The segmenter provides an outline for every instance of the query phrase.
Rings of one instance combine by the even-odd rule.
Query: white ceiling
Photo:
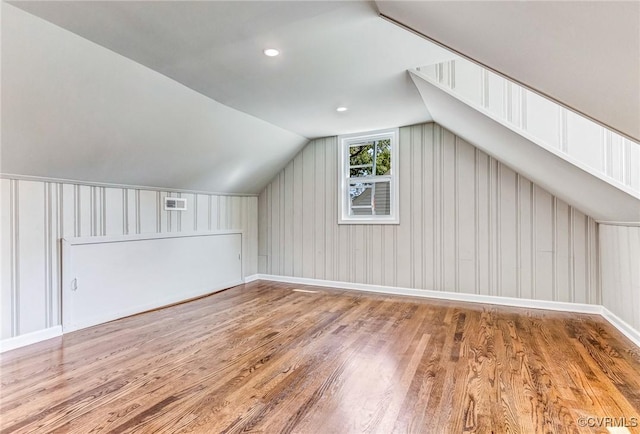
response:
[[[418,31],[538,90],[543,92],[640,141],[640,0],[628,1],[377,1],[380,12]]]
[[[86,181],[227,193],[259,193],[265,185],[307,142],[305,138],[262,120],[219,103],[155,71],[8,4],[2,2],[2,141],[0,167],[1,173]]]
[[[373,2],[227,2],[31,1],[13,2],[3,14],[2,43],[2,172],[84,180],[238,193],[257,193],[309,138],[406,125],[431,120],[427,107],[432,108],[436,120],[475,144],[484,138],[466,124],[474,117],[446,110],[446,102],[435,93],[424,101],[406,71],[413,67],[449,60],[451,54],[379,17]],[[640,66],[632,51],[640,48],[633,34],[637,21],[619,11],[633,12],[635,6],[589,7],[582,3],[474,2],[377,2],[382,11],[467,54],[634,136],[638,137],[640,105]],[[283,53],[274,59],[262,55],[263,48],[276,47]],[[537,180],[526,161],[517,169]],[[341,104],[350,108],[345,114],[334,111]],[[496,158],[508,160],[511,154],[506,151]]]
[[[380,18],[374,4],[369,2],[225,2],[31,1],[10,3],[18,7],[157,71],[219,102],[309,138],[376,129],[432,120],[406,71],[412,67],[448,59],[448,53]],[[265,57],[261,52],[268,47],[279,48],[281,55],[274,58]],[[335,111],[337,106],[346,106],[350,109],[343,114]]]

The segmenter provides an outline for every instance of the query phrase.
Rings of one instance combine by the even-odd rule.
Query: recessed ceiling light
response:
[[[265,49],[264,52],[265,55],[270,57],[274,57],[280,54],[279,50],[271,48],[267,49]]]
[[[344,112],[348,110],[348,108],[346,107],[339,107],[335,110],[339,112]]]

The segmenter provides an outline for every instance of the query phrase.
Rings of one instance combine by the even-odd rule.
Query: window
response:
[[[340,208],[339,223],[344,224],[354,223],[369,224],[399,224],[398,213],[398,178],[397,174],[398,150],[398,129],[393,129],[374,132],[339,136],[340,154]]]

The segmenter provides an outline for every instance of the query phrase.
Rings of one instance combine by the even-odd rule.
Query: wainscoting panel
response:
[[[399,157],[400,195],[400,225],[337,225],[338,181],[337,137],[313,140],[267,186],[259,197],[259,269],[261,273],[336,281],[542,300],[599,304],[597,265],[597,225],[595,221],[440,126],[431,123],[401,128]]]
[[[0,182],[0,339],[7,339],[61,325],[61,238],[66,237],[84,237],[163,233],[187,233],[223,230],[243,230],[243,275],[251,275],[257,273],[257,196],[230,196],[189,192],[165,191],[98,184],[94,185],[59,182],[53,180],[3,176]],[[183,197],[187,199],[187,212],[164,212],[164,196]]]

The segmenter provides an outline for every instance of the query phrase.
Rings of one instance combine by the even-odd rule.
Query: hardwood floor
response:
[[[0,432],[44,432],[100,433],[142,432],[190,432],[405,433],[539,433],[609,432],[604,428],[580,427],[581,418],[625,417],[630,425],[640,416],[640,350],[598,316],[369,294],[259,281],[197,300],[72,333],[59,338],[3,354],[0,359]],[[296,288],[317,292],[297,292]]]

